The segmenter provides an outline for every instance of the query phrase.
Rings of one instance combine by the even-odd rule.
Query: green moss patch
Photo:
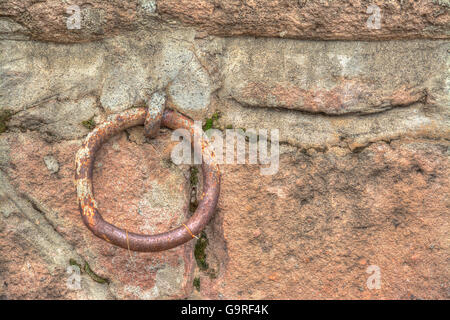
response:
[[[194,288],[198,291],[200,291],[200,279],[201,278],[198,277],[194,278],[193,283]]]
[[[212,118],[207,118],[205,119],[205,123],[203,126],[203,131],[206,131],[213,128],[217,128],[217,123],[221,115],[220,113],[216,111],[211,117]]]
[[[200,236],[195,245],[194,254],[197,264],[200,269],[204,271],[208,270],[209,266],[207,262],[206,261],[206,255],[205,251],[208,244],[208,240],[205,232],[202,232]]]
[[[89,264],[86,262],[85,261],[84,270],[91,278],[93,280],[99,283],[104,283],[109,284],[109,279],[105,278],[103,278],[99,276],[91,270]]]
[[[91,118],[91,119],[83,121],[81,123],[84,127],[90,130],[94,129],[96,125],[96,124],[93,118]]]
[[[104,283],[109,284],[109,279],[104,278],[99,276],[91,270],[91,269],[88,263],[86,261],[83,269],[82,266],[82,265],[78,263],[75,259],[71,259],[70,258],[69,263],[71,266],[77,266],[80,270],[80,272],[84,272],[89,275],[90,278],[95,281],[99,283]]]
[[[75,260],[74,259],[70,259],[69,262],[70,265],[73,266],[77,266],[80,270],[81,272],[82,268],[81,265]]]

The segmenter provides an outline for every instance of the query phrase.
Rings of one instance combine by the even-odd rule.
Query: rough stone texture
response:
[[[295,149],[285,150],[281,158],[280,171],[272,176],[260,177],[258,166],[229,166],[224,169],[221,197],[215,223],[221,221],[227,250],[219,259],[227,263],[220,271],[220,276],[212,280],[206,275],[201,277],[202,292],[206,297],[230,299],[318,299],[358,298],[409,299],[413,298],[430,299],[449,298],[449,269],[444,267],[449,256],[448,190],[449,186],[448,143],[425,140],[402,140],[389,143],[375,143],[357,153],[321,152],[310,155]],[[381,267],[381,290],[368,290],[366,269],[370,264]],[[210,241],[216,241],[217,233],[211,232]]]
[[[65,6],[83,1],[6,1],[0,2],[0,128],[7,128],[0,136],[0,299],[94,299],[247,298],[251,299],[328,298],[449,299],[450,275],[447,266],[450,253],[449,232],[449,157],[450,57],[447,1],[405,1],[377,2],[383,14],[381,30],[365,30],[367,2],[307,1],[247,1],[245,6],[236,1],[91,1],[89,6],[81,6],[85,23],[80,31],[65,29]],[[279,129],[281,153],[279,171],[271,176],[260,175],[260,165],[222,165],[223,178],[217,213],[206,229],[206,259],[199,268],[194,257],[195,241],[162,253],[133,253],[112,246],[92,235],[79,217],[74,182],[74,155],[91,127],[117,112],[145,104],[154,92],[165,91],[168,106],[199,120],[213,119],[214,128]],[[201,198],[201,181],[189,176],[188,166],[176,166],[169,160],[173,145],[169,129],[162,129],[157,140],[146,141],[142,127],[135,127],[109,140],[98,153],[94,173],[94,190],[102,215],[108,221],[135,232],[156,233],[177,226],[189,216],[189,205]],[[97,276],[82,269],[80,290],[71,290],[67,285],[70,264],[75,262],[84,268],[85,262]],[[382,284],[380,290],[368,290],[366,268],[372,264],[380,267]],[[375,39],[434,38],[439,40],[378,41],[303,41],[281,37],[325,39]],[[237,35],[257,35],[271,38],[233,37]],[[201,281],[199,291],[192,285],[196,277]],[[173,18],[194,27],[180,26]],[[231,36],[224,39],[211,34]]]
[[[344,2],[332,0],[302,0],[298,1],[284,0],[241,1],[237,0],[212,1],[208,0],[160,0],[158,4],[158,12],[162,14],[202,28],[215,35],[230,36],[244,35],[312,39],[342,39],[365,40],[369,39],[448,38],[450,18],[448,1],[375,1],[353,0]],[[380,29],[368,29],[367,21],[371,15],[367,13],[367,8],[375,4],[380,7],[381,21]]]
[[[54,135],[64,135],[64,138],[78,138],[87,131],[79,131],[79,123],[99,114],[98,108],[104,109],[107,113],[116,113],[136,105],[144,105],[152,92],[160,90],[168,91],[172,107],[192,116],[200,117],[207,111],[210,101],[211,86],[207,72],[197,59],[193,44],[194,32],[160,32],[157,37],[151,33],[138,33],[131,36],[119,36],[114,39],[84,44],[64,45],[36,42],[3,41],[2,46],[0,68],[2,76],[0,104],[17,115],[10,125],[33,129],[37,126],[42,130]],[[188,90],[181,89],[188,86]]]
[[[0,229],[2,236],[0,242],[0,295],[2,299],[110,299],[114,297],[105,285],[94,282],[85,274],[81,274],[81,290],[71,291],[66,285],[70,274],[66,274],[70,259],[82,260],[74,247],[67,243],[37,207],[16,191],[8,182],[8,177],[0,171],[1,180],[0,191],[0,210],[1,214]]]
[[[8,27],[2,30],[3,36],[8,36],[8,33],[13,36],[21,35],[45,41],[72,42],[86,41],[99,39],[116,34],[120,31],[132,30],[136,22],[137,6],[137,1],[122,1],[118,0],[110,1],[102,1],[98,0],[90,1],[66,1],[54,0],[50,1],[20,0],[3,0],[0,4],[0,16],[8,17],[4,24],[12,20],[20,25],[20,30],[15,29],[11,30],[10,23],[8,23]],[[80,9],[81,23],[80,29],[68,29],[67,24],[67,20],[73,12],[67,10],[72,5],[78,5]]]
[[[54,0],[39,2],[31,0],[5,0],[0,3],[0,17],[4,17],[0,24],[0,37],[20,39],[27,38],[68,43],[102,39],[128,31],[155,27],[155,22],[162,21],[174,24],[178,21],[192,26],[204,33],[223,36],[234,36],[243,35],[308,39],[376,40],[387,39],[406,39],[417,38],[448,39],[450,35],[450,3],[446,0],[424,0],[388,1],[354,0],[344,2],[333,0],[260,0],[256,1],[222,0],[140,0],[126,1],[76,0],[64,1]],[[73,14],[67,9],[72,5],[77,5],[80,9],[80,29],[68,29],[67,20]],[[367,9],[372,5],[377,5],[380,9],[380,28],[375,29],[367,27],[367,22],[373,16],[373,12]]]
[[[348,42],[302,42],[287,40],[274,41],[268,40],[234,39],[229,41],[226,65],[231,68],[225,68],[222,95],[226,95],[240,103],[252,107],[267,107],[293,109],[311,113],[336,114],[362,114],[379,112],[397,107],[405,107],[417,102],[422,102],[447,89],[445,84],[447,73],[438,72],[446,67],[449,45],[444,42],[434,42],[428,43],[413,41],[407,43],[393,42],[370,43],[361,41],[357,46]],[[437,87],[436,82],[440,83],[442,87]],[[270,56],[266,52],[274,52]]]
[[[231,125],[236,128],[280,128],[280,141],[306,149],[314,148],[322,150],[336,146],[353,150],[377,141],[387,141],[404,137],[425,137],[436,139],[449,138],[449,71],[450,63],[448,51],[450,47],[447,42],[391,42],[385,43],[311,42],[301,43],[291,40],[256,40],[240,39],[228,41],[223,70],[223,85],[212,105],[212,109],[225,110],[218,124],[223,128]],[[351,58],[344,67],[337,56]],[[343,74],[345,69],[354,71],[355,75]]]
[[[66,141],[51,144],[47,143],[34,131],[20,135],[6,133],[1,137],[3,144],[9,145],[8,164],[5,170],[13,187],[36,210],[32,213],[43,221],[28,219],[30,231],[24,232],[22,222],[24,213],[21,208],[3,212],[2,223],[6,225],[4,232],[11,237],[2,241],[14,243],[16,238],[30,253],[32,263],[36,259],[37,269],[35,278],[25,283],[10,280],[7,267],[2,273],[5,283],[9,283],[3,294],[8,298],[33,298],[31,294],[27,296],[23,286],[30,286],[45,293],[41,298],[63,298],[80,297],[77,292],[67,292],[65,270],[69,265],[69,260],[73,259],[83,265],[85,260],[96,274],[110,281],[105,293],[94,293],[92,298],[103,298],[106,293],[111,297],[136,299],[177,298],[186,296],[192,283],[189,271],[193,268],[192,243],[161,253],[138,254],[114,247],[97,238],[80,222],[73,180],[74,160],[75,154],[80,145],[79,141]],[[147,233],[158,233],[177,226],[186,219],[189,202],[188,172],[170,163],[169,152],[165,148],[169,146],[167,133],[155,144],[130,142],[124,132],[103,146],[97,155],[94,173],[94,188],[100,211],[106,220],[132,232]],[[39,243],[33,243],[33,238],[48,236],[48,230],[39,230],[42,224],[58,236],[57,241],[45,247]],[[2,256],[8,266],[25,258],[15,250],[8,254],[9,244],[3,248]],[[59,170],[55,172],[47,168],[45,159],[50,156],[59,162]],[[53,256],[47,264],[40,262],[44,254]],[[70,249],[67,253],[58,251],[66,246]],[[6,192],[5,202],[10,198]],[[93,281],[86,277],[83,281]],[[51,271],[40,270],[46,267]],[[139,135],[144,135],[141,129]]]

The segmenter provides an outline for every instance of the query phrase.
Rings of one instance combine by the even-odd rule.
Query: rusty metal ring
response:
[[[93,195],[92,186],[92,177],[95,154],[106,140],[121,131],[131,127],[148,123],[148,114],[146,108],[133,108],[113,117],[110,121],[103,123],[93,130],[86,138],[76,156],[76,171],[75,175],[79,208],[84,224],[98,237],[123,248],[135,251],[148,252],[167,250],[185,243],[201,232],[212,217],[218,200],[220,185],[220,175],[219,168],[214,159],[214,153],[211,149],[207,139],[205,139],[201,128],[197,128],[192,120],[172,110],[164,110],[161,120],[161,125],[173,129],[183,128],[190,132],[195,150],[202,150],[203,196],[193,216],[180,226],[167,232],[154,235],[145,235],[133,233],[115,226],[104,220],[98,211],[96,202]]]

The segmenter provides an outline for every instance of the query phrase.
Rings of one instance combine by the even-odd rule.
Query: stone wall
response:
[[[255,1],[220,0],[58,1],[4,0],[0,4],[0,297],[7,299],[169,299],[173,298],[228,299],[306,299],[329,298],[450,299],[449,153],[450,123],[450,2],[442,0],[366,1],[297,0]],[[221,193],[216,213],[200,239],[161,253],[136,253],[115,247],[95,237],[83,224],[78,211],[74,181],[75,154],[92,127],[118,112],[145,104],[153,92],[165,90],[170,107],[216,128],[280,129],[280,165],[275,175],[261,175],[259,165],[222,165]],[[201,199],[201,177],[188,165],[176,166],[171,160],[171,130],[162,129],[157,140],[145,140],[142,127],[131,128],[109,140],[98,153],[94,173],[94,190],[103,218],[130,231],[153,234],[171,229],[186,220],[193,204]],[[375,290],[367,286],[369,265],[380,269],[381,287]],[[79,8],[80,28],[68,26],[75,13],[67,9],[75,4]],[[80,270],[80,288],[69,285],[75,270]]]

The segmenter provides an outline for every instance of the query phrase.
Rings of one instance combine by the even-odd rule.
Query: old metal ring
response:
[[[149,252],[166,250],[180,245],[188,241],[201,232],[212,217],[218,200],[220,185],[220,175],[219,168],[214,159],[214,153],[202,133],[201,128],[197,128],[192,120],[172,110],[164,110],[162,115],[161,124],[166,127],[173,129],[183,128],[190,132],[195,150],[202,150],[203,196],[193,216],[181,226],[166,232],[154,235],[145,235],[133,233],[115,226],[104,220],[98,211],[96,202],[93,195],[92,186],[92,177],[95,154],[106,140],[121,131],[134,126],[141,125],[148,122],[148,116],[146,108],[133,108],[115,116],[110,120],[96,127],[86,138],[76,156],[76,171],[75,175],[79,208],[84,223],[96,236],[120,247],[134,251]]]

